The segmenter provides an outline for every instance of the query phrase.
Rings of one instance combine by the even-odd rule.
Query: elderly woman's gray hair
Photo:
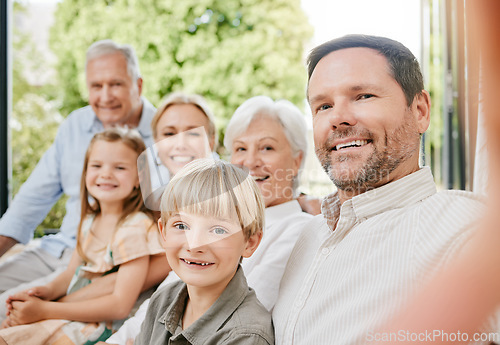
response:
[[[287,100],[274,100],[267,96],[256,96],[247,100],[238,107],[228,123],[225,134],[224,141],[225,148],[230,152],[235,139],[242,135],[248,128],[255,117],[261,115],[267,116],[281,124],[284,133],[290,145],[294,158],[302,152],[302,158],[300,170],[303,168],[307,151],[306,121],[303,114],[294,104]],[[294,190],[298,187],[298,176],[294,182],[293,186]]]
[[[140,77],[140,73],[138,60],[135,51],[132,46],[125,44],[119,44],[110,39],[103,40],[97,41],[90,46],[87,51],[86,56],[86,68],[90,60],[97,58],[102,56],[111,54],[118,53],[122,54],[125,58],[127,62],[127,71],[133,82],[136,82]]]

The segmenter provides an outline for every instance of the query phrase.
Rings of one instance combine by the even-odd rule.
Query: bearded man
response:
[[[312,112],[314,137],[317,156],[338,191],[322,200],[322,213],[311,220],[294,248],[281,283],[279,297],[272,314],[277,344],[361,344],[381,340],[374,331],[418,290],[438,268],[444,265],[468,240],[473,230],[473,225],[483,208],[483,202],[471,193],[463,191],[438,191],[429,168],[419,166],[420,136],[427,130],[430,120],[430,95],[424,90],[422,73],[415,57],[403,44],[387,38],[361,35],[349,35],[325,43],[313,49],[309,56],[307,97]],[[412,336],[403,332],[401,342]]]

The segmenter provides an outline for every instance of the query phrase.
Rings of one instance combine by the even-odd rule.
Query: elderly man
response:
[[[281,283],[279,297],[273,313],[277,344],[362,344],[375,339],[374,330],[389,316],[426,280],[432,271],[443,265],[469,237],[472,224],[483,208],[483,204],[470,193],[462,191],[437,191],[430,169],[419,167],[419,151],[420,137],[428,128],[430,116],[430,96],[423,88],[423,79],[418,63],[412,53],[400,43],[383,37],[349,35],[323,44],[312,50],[308,62],[308,84],[307,97],[312,111],[316,154],[338,191],[323,200],[322,214],[313,219],[295,247]]]
[[[115,125],[137,128],[147,145],[152,143],[152,135],[150,125],[155,109],[149,101],[141,97],[142,83],[137,58],[132,47],[118,44],[110,40],[104,40],[95,43],[88,48],[86,59],[86,79],[89,96],[89,106],[73,111],[61,125],[53,144],[45,153],[28,179],[22,187],[5,214],[0,218],[0,256],[18,242],[26,243],[31,239],[35,228],[44,218],[55,202],[64,194],[69,196],[66,206],[66,214],[59,232],[54,235],[44,236],[39,247],[27,250],[10,258],[0,266],[0,320],[5,316],[3,310],[5,300],[15,287],[19,290],[51,280],[58,269],[66,267],[75,243],[75,238],[80,216],[79,188],[85,152],[90,141],[94,134]]]

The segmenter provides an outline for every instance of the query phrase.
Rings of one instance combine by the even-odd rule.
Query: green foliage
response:
[[[51,33],[51,46],[59,61],[58,70],[61,87],[64,93],[62,111],[64,115],[85,103],[86,95],[84,76],[85,53],[88,46],[98,39],[110,38],[118,42],[131,44],[137,51],[144,80],[144,95],[157,106],[163,96],[173,91],[181,90],[199,93],[205,96],[211,104],[216,114],[219,128],[223,128],[238,105],[248,98],[260,94],[265,94],[275,98],[287,98],[302,109],[305,90],[306,74],[303,60],[304,44],[311,36],[312,30],[298,0],[130,0],[95,0],[90,4],[84,1],[64,0],[58,4]]]
[[[53,141],[58,127],[62,119],[57,110],[58,105],[54,100],[54,89],[52,85],[35,86],[28,82],[26,74],[30,73],[34,76],[42,72],[46,67],[30,38],[17,30],[13,32],[13,97],[12,116],[10,122],[12,157],[12,176],[11,185],[13,196],[17,193],[20,187],[29,176],[42,155]],[[65,212],[64,205],[66,199],[61,199],[52,209],[42,224],[37,228],[36,235],[41,235],[45,229],[59,228]],[[15,3],[14,12],[19,13],[25,10],[20,4]]]

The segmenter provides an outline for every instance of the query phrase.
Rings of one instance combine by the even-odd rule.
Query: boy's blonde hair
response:
[[[224,219],[236,220],[241,226],[245,239],[248,240],[253,235],[262,233],[264,225],[264,203],[260,190],[249,174],[239,167],[223,161],[211,159],[197,159],[183,167],[172,179],[168,184],[163,194],[161,202],[161,221],[165,227],[169,218],[181,211],[188,213]]]

